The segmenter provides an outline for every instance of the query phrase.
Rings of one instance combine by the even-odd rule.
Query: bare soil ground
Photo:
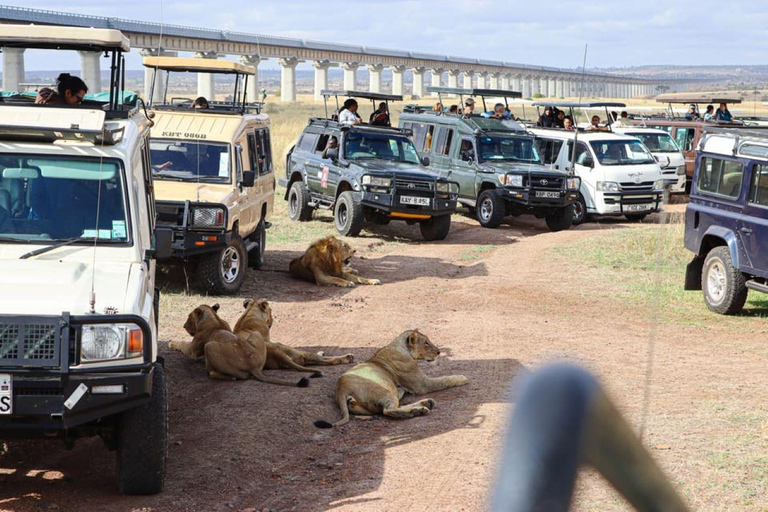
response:
[[[646,443],[696,510],[768,510],[768,412],[764,401],[768,379],[766,325],[758,310],[734,321],[711,315],[691,324],[652,304],[624,301],[621,279],[606,279],[603,267],[556,250],[586,240],[609,240],[631,230],[622,222],[588,224],[565,232],[549,234],[543,222],[522,218],[493,231],[480,228],[474,220],[456,215],[449,239],[440,243],[420,243],[417,228],[395,223],[352,241],[360,257],[354,264],[364,276],[381,278],[383,286],[360,286],[352,289],[324,288],[290,280],[286,272],[289,260],[302,252],[308,240],[270,245],[266,270],[251,273],[239,297],[208,299],[177,290],[163,295],[160,335],[169,379],[171,442],[166,491],[157,497],[122,497],[116,494],[113,456],[95,439],[81,442],[69,453],[56,442],[13,442],[0,455],[0,509],[17,510],[294,510],[481,510],[487,507],[511,402],[513,378],[555,357],[575,360],[597,372],[633,425],[639,422],[649,335],[657,341]],[[405,329],[418,328],[443,350],[444,357],[424,368],[430,375],[465,374],[469,385],[432,394],[438,404],[430,416],[404,421],[358,418],[338,430],[317,430],[312,423],[317,419],[335,420],[339,415],[333,396],[337,377],[350,367],[331,367],[307,389],[281,387],[252,381],[230,383],[208,380],[203,366],[167,349],[168,341],[188,339],[181,326],[190,310],[201,302],[220,302],[222,316],[233,321],[242,311],[242,297],[268,298],[276,315],[272,338],[291,345],[334,354],[353,352],[362,361]],[[586,471],[578,485],[577,510],[622,510],[628,508],[600,478]],[[669,229],[647,222],[641,229]],[[273,372],[291,379],[296,373]]]

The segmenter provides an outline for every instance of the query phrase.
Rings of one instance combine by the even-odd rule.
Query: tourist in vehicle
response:
[[[591,119],[591,123],[589,127],[587,129],[591,131],[608,131],[608,128],[605,126],[601,126],[600,123],[600,118],[598,115],[594,115]]]
[[[703,116],[704,121],[710,121],[714,120],[715,117],[714,112],[714,106],[712,105],[708,105],[705,112],[704,117]]]
[[[391,126],[390,116],[388,111],[386,102],[380,102],[378,108],[371,115],[369,119],[369,124],[376,126]]]
[[[336,136],[331,136],[328,141],[326,147],[321,155],[323,159],[330,159],[334,160],[338,159],[338,140]]]
[[[338,119],[340,124],[345,125],[357,125],[362,123],[361,118],[357,112],[358,108],[358,104],[355,99],[349,98],[344,103],[339,113]]]
[[[575,131],[575,129],[573,125],[573,123],[570,117],[565,117],[563,121],[564,125],[564,129],[568,131]]]
[[[493,111],[483,115],[486,117],[497,119],[506,119],[507,115],[505,111],[504,104],[500,103],[496,103],[494,107]]]
[[[555,127],[560,128],[564,128],[565,114],[565,112],[561,110],[558,110],[556,116],[555,123]]]
[[[474,114],[475,102],[472,98],[468,98],[465,102],[464,115],[467,116]]]
[[[614,126],[617,127],[624,127],[631,126],[628,119],[628,115],[627,111],[622,111],[619,116],[619,118],[615,121]]]
[[[437,102],[433,107],[433,112],[438,113],[442,113],[444,110],[444,108],[441,102]]]
[[[449,113],[456,114],[458,114],[458,105],[451,105],[449,109]]]
[[[692,104],[689,108],[688,112],[686,113],[685,118],[687,120],[696,120],[700,117],[696,109],[696,105]]]
[[[728,122],[732,121],[732,116],[730,112],[727,107],[727,103],[720,103],[719,108],[715,112],[715,117],[714,115],[715,120]]]
[[[540,127],[550,128],[554,126],[555,122],[555,117],[551,107],[547,106],[544,111],[544,112],[539,118],[537,125]]]
[[[35,100],[35,104],[56,105],[67,105],[72,106],[81,105],[88,90],[87,85],[79,77],[71,75],[67,73],[62,73],[57,77],[56,86],[56,90],[46,87],[40,89]]]
[[[208,100],[204,97],[200,96],[195,99],[192,104],[192,108],[197,109],[208,109],[209,105]]]

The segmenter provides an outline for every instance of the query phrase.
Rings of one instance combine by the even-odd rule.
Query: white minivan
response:
[[[661,168],[665,186],[671,194],[684,193],[686,184],[686,170],[685,157],[676,142],[666,130],[636,126],[627,126],[619,127],[613,126],[613,132],[638,138],[655,157]]]
[[[642,142],[636,138],[609,132],[569,131],[559,129],[531,128],[537,139],[546,163],[559,170],[570,171],[573,165],[573,170],[581,179],[580,193],[574,204],[574,224],[580,224],[590,216],[624,216],[629,220],[641,220],[651,213],[660,211],[662,202],[664,181],[661,169],[655,158]]]

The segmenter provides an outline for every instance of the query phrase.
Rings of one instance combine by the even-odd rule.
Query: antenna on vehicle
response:
[[[588,51],[588,44],[585,44],[585,48],[584,53],[581,78],[579,90],[579,96],[578,105],[581,105],[583,91],[584,87],[586,68],[586,63]],[[574,126],[575,130],[574,137],[573,147],[571,151],[571,163],[570,170],[571,174],[575,174],[575,159],[576,151],[578,140],[579,130]],[[572,108],[571,113],[573,118],[575,119],[575,115]]]

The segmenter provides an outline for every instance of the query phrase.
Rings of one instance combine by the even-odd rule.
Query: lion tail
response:
[[[342,395],[338,395],[337,398],[338,405],[342,412],[342,418],[337,422],[332,424],[326,421],[322,420],[318,420],[313,423],[318,428],[323,428],[325,429],[338,427],[348,423],[350,419],[350,415],[348,406],[349,398],[346,394]]]

